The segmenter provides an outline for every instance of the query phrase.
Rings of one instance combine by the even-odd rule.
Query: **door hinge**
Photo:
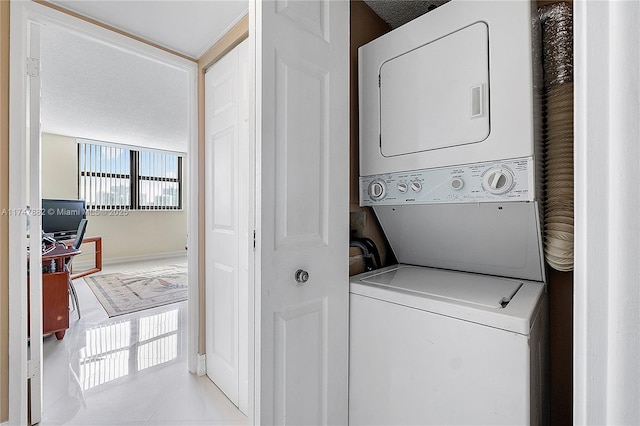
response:
[[[253,234],[253,249],[255,252],[256,246],[256,232],[254,229]]]
[[[40,59],[28,57],[30,58],[27,58],[27,74],[31,77],[39,77],[39,60]]]
[[[379,73],[378,82],[379,88],[381,88],[381,76]]]
[[[28,360],[27,363],[27,378],[31,379],[40,375],[40,363],[34,360]]]
[[[382,138],[380,133],[379,135],[379,147],[381,150],[382,146]]]

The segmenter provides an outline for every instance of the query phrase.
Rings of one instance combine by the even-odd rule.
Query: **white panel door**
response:
[[[256,133],[258,172],[257,207],[259,268],[257,274],[260,309],[258,342],[259,361],[257,374],[256,424],[321,425],[347,424],[348,372],[348,256],[349,56],[349,3],[345,1],[300,1],[278,0],[255,2],[256,70]],[[298,269],[308,272],[308,281],[300,284],[293,278]]]
[[[248,79],[246,70],[248,45],[244,42],[222,58],[207,71],[205,78],[205,129],[206,135],[205,150],[206,272],[205,296],[206,304],[206,360],[207,374],[241,411],[247,412],[247,331],[249,241],[248,236],[248,197],[249,183],[247,177],[249,168],[248,155]]]

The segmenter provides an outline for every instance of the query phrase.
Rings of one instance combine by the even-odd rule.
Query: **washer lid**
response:
[[[520,281],[489,276],[411,266],[407,265],[362,279],[362,283],[372,284],[453,301],[473,304],[491,308],[501,309],[506,306],[523,284]]]
[[[513,332],[524,335],[528,335],[540,309],[544,302],[545,286],[543,282],[526,281],[408,265],[396,265],[350,277],[350,292],[352,297],[363,297],[400,305],[432,313]]]

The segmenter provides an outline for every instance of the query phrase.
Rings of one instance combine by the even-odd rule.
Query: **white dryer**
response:
[[[360,204],[373,207],[400,265],[351,277],[349,424],[538,424],[545,423],[547,314],[545,276],[542,248],[540,193],[541,154],[538,95],[537,22],[534,3],[523,1],[451,1],[359,49],[360,113]]]
[[[539,50],[539,32],[534,3],[524,0],[488,1],[463,1],[453,0],[359,48],[360,174],[366,176],[455,165],[532,158],[536,153],[536,142],[541,128],[538,111],[541,85],[539,56],[531,53]]]

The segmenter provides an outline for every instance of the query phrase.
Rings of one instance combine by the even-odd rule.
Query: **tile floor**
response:
[[[187,371],[187,301],[130,314],[109,318],[83,279],[74,281],[78,294],[82,315],[79,320],[75,311],[70,311],[70,326],[63,340],[58,341],[53,335],[44,337],[43,390],[43,425],[247,425],[247,419],[206,376],[198,377]],[[187,258],[108,266],[100,273],[109,273],[160,264],[174,264]]]

